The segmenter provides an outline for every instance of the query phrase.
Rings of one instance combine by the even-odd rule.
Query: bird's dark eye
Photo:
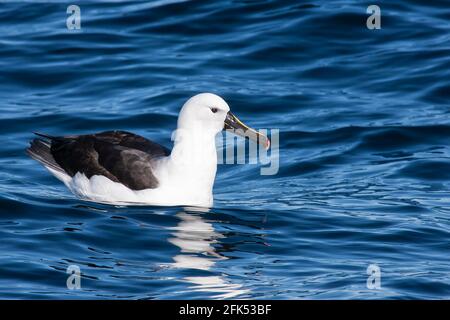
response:
[[[213,113],[215,113],[219,110],[217,108],[210,108]]]

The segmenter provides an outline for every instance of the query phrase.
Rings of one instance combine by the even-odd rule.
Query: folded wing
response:
[[[168,156],[170,152],[167,148],[138,135],[124,131],[108,131],[95,134],[73,136],[55,137],[39,134],[43,139],[34,139],[27,151],[30,156],[46,166],[58,171],[62,170],[70,176],[74,176],[78,172],[83,173],[89,178],[95,175],[102,175],[113,181],[121,183],[133,190],[139,190],[159,187],[159,183],[154,174],[155,162],[162,157]]]

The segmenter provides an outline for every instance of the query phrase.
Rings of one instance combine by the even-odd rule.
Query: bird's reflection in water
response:
[[[202,270],[203,271],[211,271],[215,264],[219,261],[229,259],[217,253],[213,245],[219,242],[219,239],[224,238],[224,235],[216,231],[211,223],[203,219],[201,215],[207,212],[207,209],[198,209],[189,208],[188,210],[193,213],[180,212],[175,215],[181,220],[176,227],[173,228],[174,232],[172,237],[168,241],[181,249],[180,253],[173,257],[174,262],[170,266],[177,268]],[[245,289],[239,284],[232,283],[228,277],[220,274],[216,276],[195,276],[185,277],[180,280],[193,284],[190,288],[196,291],[216,293],[212,298],[236,298],[249,292],[249,290]]]

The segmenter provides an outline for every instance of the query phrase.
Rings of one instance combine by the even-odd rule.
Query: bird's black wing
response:
[[[170,152],[168,149],[143,137],[124,131],[107,131],[101,133],[75,136],[53,137],[44,135],[40,135],[51,141],[50,152],[56,163],[69,175],[73,176],[78,172],[83,173],[89,178],[95,175],[102,175],[113,181],[121,183],[133,190],[139,190],[158,187],[159,183],[153,172],[155,161],[164,156],[168,156]]]
[[[96,137],[96,139],[125,147],[134,149],[142,151],[148,154],[152,157],[156,158],[164,156],[168,156],[170,154],[170,150],[159,144],[138,135],[125,131],[107,131],[92,135]]]

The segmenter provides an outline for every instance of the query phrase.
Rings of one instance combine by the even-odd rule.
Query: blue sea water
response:
[[[381,29],[369,30],[366,25],[368,1],[280,1],[268,0],[162,1],[5,1],[0,4],[0,244],[0,299],[191,299],[195,298],[304,299],[438,299],[450,298],[450,7],[448,1],[428,0],[375,1],[381,7]],[[280,167],[277,175],[261,176],[258,165],[219,165],[215,188],[215,205],[210,211],[176,207],[117,207],[80,201],[24,152],[34,130],[56,135],[85,133],[113,129],[130,130],[170,147],[178,112],[187,97],[207,91],[222,95],[241,119],[256,128],[280,129]],[[72,3],[81,7],[81,30],[66,29],[67,8]],[[80,290],[67,289],[68,266],[77,265],[82,273]],[[381,281],[378,290],[367,287],[367,269],[372,263],[380,268]]]

